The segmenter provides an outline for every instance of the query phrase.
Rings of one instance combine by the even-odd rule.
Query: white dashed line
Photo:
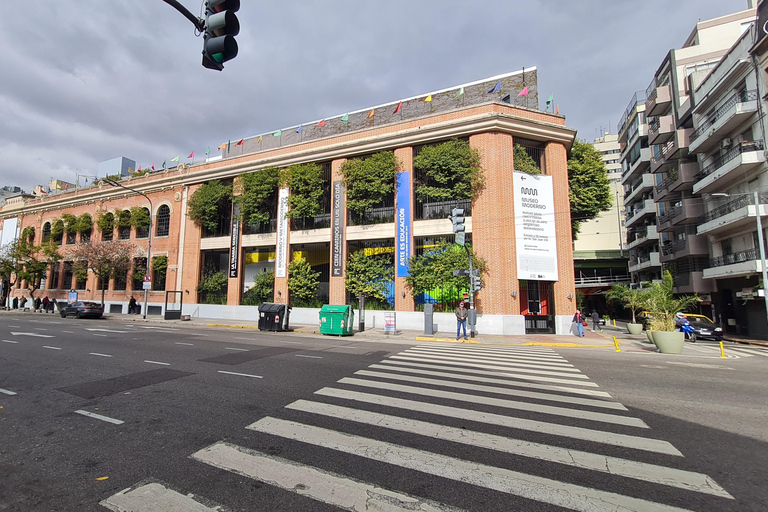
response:
[[[75,333],[72,331],[63,330],[60,332],[65,333]]]
[[[34,328],[35,330],[39,330],[46,331],[49,329],[45,328]]]
[[[247,377],[256,378],[260,379],[264,377],[261,376],[248,374],[232,372],[224,371],[219,370],[218,373],[226,374],[231,375]]]
[[[97,419],[114,424],[119,425],[125,423],[121,420],[119,420],[105,416],[81,410],[76,410],[75,413],[92,418]]]
[[[0,393],[2,393],[8,395],[16,395],[17,393],[8,390],[2,389],[0,389]]]
[[[143,361],[146,363],[162,365],[170,365],[170,363],[160,362],[148,360]]]
[[[93,334],[93,336],[106,337],[107,337],[107,335],[101,334]]]
[[[63,349],[59,347],[47,346],[43,346],[43,348],[57,350],[61,350]]]
[[[235,339],[244,340],[255,341],[255,339],[253,338],[237,337],[233,338]]]
[[[89,355],[104,357],[112,357],[114,356],[106,354],[98,353],[89,353]]]
[[[315,358],[322,359],[322,357],[321,356],[303,355],[294,355],[297,357],[311,358]]]
[[[301,342],[287,341],[280,341],[281,343],[290,344],[302,344]]]
[[[1,340],[6,343],[18,344],[18,342],[17,341],[7,340]]]
[[[179,342],[175,342],[175,344],[180,345],[189,346],[193,346],[195,345],[191,343]]]
[[[229,347],[225,347],[225,350],[240,351],[248,351],[248,349],[234,348]]]

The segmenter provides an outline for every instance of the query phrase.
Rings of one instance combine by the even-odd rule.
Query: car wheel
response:
[[[60,315],[62,318],[66,318],[66,314],[65,312],[61,312]]]
[[[82,318],[82,314],[79,312],[76,313],[76,318],[80,319]]]

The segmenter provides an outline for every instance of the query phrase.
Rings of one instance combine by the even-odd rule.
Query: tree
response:
[[[568,163],[568,173],[570,193],[572,232],[575,240],[580,228],[580,223],[596,218],[602,211],[606,211],[611,208],[612,200],[606,168],[600,154],[592,144],[577,139],[573,145]]]
[[[241,176],[236,186],[238,195],[234,196],[234,203],[239,207],[241,220],[247,225],[255,225],[267,223],[276,213],[275,195],[279,186],[280,172],[277,167],[271,167],[255,172],[246,174]]]
[[[428,201],[465,200],[474,198],[482,185],[482,170],[480,166],[480,159],[478,151],[470,147],[469,142],[464,140],[453,139],[439,144],[423,146],[413,161],[413,166],[418,176],[415,192],[418,199],[423,202]]]
[[[275,271],[266,271],[258,272],[254,278],[254,286],[249,289],[243,294],[242,305],[259,305],[264,302],[272,302],[274,294],[274,285]]]
[[[225,305],[227,303],[226,288],[228,284],[228,279],[226,273],[213,265],[207,265],[204,269],[197,290],[201,297],[200,302],[207,304],[221,304]]]
[[[288,201],[288,211],[285,215],[290,218],[307,218],[322,214],[323,210],[321,201],[323,193],[323,171],[320,165],[312,163],[292,165],[282,171],[280,179],[282,184],[288,186],[290,190]]]
[[[210,232],[214,232],[218,229],[219,220],[224,210],[230,208],[233,194],[233,187],[231,182],[223,182],[219,180],[211,180],[200,187],[193,193],[188,202],[188,215],[197,225],[205,228]]]
[[[315,307],[319,302],[317,295],[320,272],[315,272],[303,257],[302,259],[293,261],[289,264],[288,271],[289,275],[288,280],[288,287],[291,304],[298,307]]]
[[[467,252],[460,246],[445,242],[441,242],[433,249],[412,257],[409,261],[409,270],[410,276],[405,277],[407,286],[414,297],[441,288],[459,290],[469,288],[469,280],[467,276],[454,276],[452,271],[467,268],[468,264]],[[487,263],[473,253],[470,244],[465,246],[470,252],[473,263],[473,268],[478,270],[481,275],[487,271]]]
[[[362,294],[382,302],[386,301],[389,289],[394,280],[394,268],[391,254],[387,254],[368,256],[364,250],[360,250],[353,253],[348,257],[346,265],[345,284],[347,290],[355,296]]]
[[[149,228],[150,222],[150,217],[148,209],[144,207],[132,207],[130,210],[129,221],[131,226],[138,230],[141,229],[145,229]]]
[[[111,279],[119,276],[126,275],[131,265],[131,257],[135,249],[134,245],[128,242],[120,241],[97,242],[92,241],[75,246],[67,256],[76,262],[80,262],[100,280]],[[101,304],[104,308],[104,298],[106,290],[102,288],[101,299]]]
[[[34,298],[34,294],[39,288],[42,280],[51,266],[61,260],[58,250],[58,244],[50,240],[38,246],[33,244],[34,230],[26,228],[22,231],[21,237],[15,240],[6,246],[0,259],[0,271],[3,275],[3,279],[9,287],[24,281],[30,293],[30,297]],[[7,296],[6,289],[4,295]]]
[[[519,144],[515,143],[513,147],[513,164],[515,170],[529,174],[536,175],[541,174],[541,170],[531,156],[526,151],[524,147]]]
[[[394,185],[397,162],[394,153],[390,151],[383,151],[366,158],[356,158],[348,160],[342,165],[340,170],[346,190],[347,200],[347,208],[356,213],[361,214],[379,204],[383,202],[387,195],[394,192]]]
[[[625,305],[624,307],[631,310],[632,318],[632,323],[636,323],[636,313],[644,307],[645,303],[645,291],[642,289],[635,289],[623,284],[615,284],[606,294],[606,299],[611,300],[617,300]]]
[[[651,322],[650,329],[656,331],[675,331],[675,314],[685,310],[690,307],[698,304],[702,300],[696,295],[687,295],[675,297],[674,292],[674,281],[672,275],[669,270],[664,270],[661,282],[652,282],[645,291],[644,302],[645,307],[651,316]]]

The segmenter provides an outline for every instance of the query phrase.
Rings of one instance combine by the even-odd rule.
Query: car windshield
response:
[[[715,327],[715,323],[707,318],[701,317],[687,317],[688,321],[692,324],[700,327],[711,328]]]

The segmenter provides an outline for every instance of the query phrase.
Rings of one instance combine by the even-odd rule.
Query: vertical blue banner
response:
[[[411,220],[410,203],[411,199],[410,172],[401,172],[397,174],[396,187],[396,237],[395,241],[396,251],[396,277],[403,277],[409,276],[409,265],[408,261],[411,255],[410,241],[411,235]]]

